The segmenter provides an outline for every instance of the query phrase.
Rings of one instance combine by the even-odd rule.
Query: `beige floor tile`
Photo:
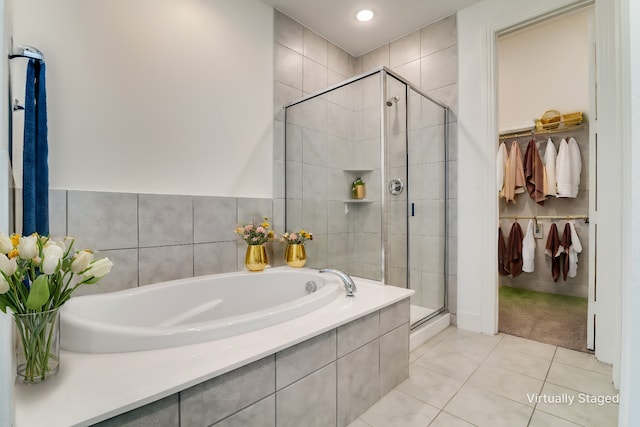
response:
[[[402,426],[403,427],[422,427],[428,425],[439,413],[438,409],[403,393],[398,391],[392,390],[362,415],[360,419],[366,423],[374,427]]]
[[[433,348],[443,340],[449,335],[456,332],[457,328],[454,326],[450,326],[442,331],[432,338],[423,344],[411,351],[410,356],[410,364],[416,360],[427,352]]]
[[[533,408],[519,403],[469,384],[465,384],[461,390],[454,397],[445,408],[445,411],[455,416],[473,424],[483,427],[526,427],[532,412]]]
[[[509,349],[502,346],[498,345],[486,360],[485,364],[496,366],[541,380],[545,379],[548,370],[551,363],[551,359],[544,358]]]
[[[358,418],[349,424],[347,427],[371,427],[371,426],[360,419]]]
[[[414,363],[439,373],[465,382],[477,368],[480,365],[472,359],[458,353],[436,347],[432,349],[419,358]]]
[[[439,414],[429,426],[430,427],[474,427],[474,425],[454,416],[443,411]]]
[[[495,366],[489,365],[481,365],[469,379],[468,383],[510,399],[529,406],[534,406],[534,404],[529,397],[540,392],[543,385],[543,381]]]
[[[598,361],[595,356],[591,354],[568,349],[562,348],[559,347],[554,358],[554,362],[557,362],[597,372],[611,376],[612,366]]]
[[[501,340],[502,336],[498,335],[494,336],[483,335],[464,331],[452,333],[439,343],[435,348],[441,350],[446,350],[458,353],[479,363],[485,360],[489,354]]]
[[[551,360],[554,356],[556,350],[556,346],[510,335],[504,335],[504,338],[500,341],[499,346],[510,350],[519,351],[534,356]]]
[[[540,395],[549,397],[551,401],[545,402],[539,402],[536,407],[536,411],[542,411],[587,427],[617,427],[618,405],[613,403],[605,404],[601,406],[595,403],[582,402],[578,399],[585,396],[573,390],[552,384],[546,382]],[[552,403],[555,397],[564,401],[564,403]],[[569,401],[570,397],[574,399],[572,403]]]
[[[532,418],[528,427],[581,427],[581,425],[569,421],[541,411],[535,410]]]
[[[396,389],[412,396],[424,402],[442,409],[453,396],[463,385],[463,381],[447,376],[443,375],[417,364],[410,365],[410,377],[406,380],[396,387]]]
[[[579,368],[572,366],[554,362],[550,368],[546,382],[561,386],[580,392],[588,393],[594,395],[612,395],[616,393],[613,387],[611,376]]]

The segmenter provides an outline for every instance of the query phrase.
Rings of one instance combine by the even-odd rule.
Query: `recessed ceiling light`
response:
[[[356,17],[359,21],[364,22],[370,21],[374,17],[375,13],[371,10],[362,10],[357,13]]]

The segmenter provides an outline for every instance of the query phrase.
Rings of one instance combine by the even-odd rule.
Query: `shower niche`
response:
[[[307,245],[308,266],[314,268],[337,268],[351,275],[380,281],[385,284],[416,290],[411,302],[411,324],[416,326],[446,310],[447,234],[447,212],[448,108],[431,99],[400,76],[384,66],[336,85],[324,91],[310,95],[285,107],[285,225],[287,230],[306,229],[314,234],[314,240]],[[367,189],[364,198],[354,199],[352,188],[357,177],[361,179]]]

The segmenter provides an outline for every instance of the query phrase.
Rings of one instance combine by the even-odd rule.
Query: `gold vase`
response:
[[[267,266],[268,262],[266,251],[264,245],[248,245],[247,248],[245,258],[245,264],[246,268],[250,271],[262,271]]]
[[[353,186],[352,191],[352,199],[355,199],[360,200],[365,198],[366,196],[366,188],[364,184],[358,184]]]
[[[306,253],[304,244],[288,244],[285,250],[284,257],[286,262],[290,267],[299,268],[304,266],[306,262]]]

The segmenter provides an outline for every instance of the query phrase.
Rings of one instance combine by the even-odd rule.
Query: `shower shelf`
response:
[[[353,168],[355,169],[350,169],[346,168],[348,169],[343,169],[344,172],[357,174],[360,173],[366,173],[373,172],[373,169],[359,169]]]
[[[375,200],[361,199],[349,199],[342,201],[345,203],[373,203],[374,201]]]

